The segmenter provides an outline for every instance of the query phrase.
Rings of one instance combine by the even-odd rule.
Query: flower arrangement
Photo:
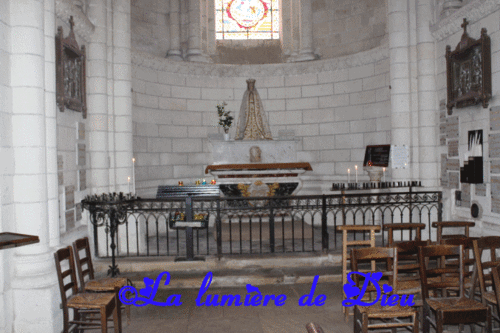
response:
[[[231,127],[233,119],[235,118],[230,115],[230,111],[225,111],[225,107],[228,103],[224,102],[222,104],[218,104],[217,107],[218,114],[219,120],[218,125],[223,127],[224,133],[228,133],[230,127]]]

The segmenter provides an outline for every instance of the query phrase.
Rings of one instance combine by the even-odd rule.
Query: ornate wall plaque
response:
[[[492,94],[491,79],[491,56],[490,39],[485,28],[481,28],[481,37],[477,40],[469,37],[466,30],[468,23],[465,17],[462,26],[464,30],[460,41],[453,52],[448,44],[446,48],[447,76],[447,104],[448,114],[452,115],[452,107],[461,108],[482,103],[483,109],[487,107]]]
[[[57,103],[61,112],[66,108],[76,111],[82,112],[83,118],[86,118],[86,82],[85,80],[86,74],[85,70],[86,66],[85,62],[86,58],[84,45],[79,47],[75,37],[73,29],[74,23],[72,15],[69,22],[71,28],[68,37],[63,38],[63,30],[61,26],[58,27],[58,31],[56,35],[56,81]]]

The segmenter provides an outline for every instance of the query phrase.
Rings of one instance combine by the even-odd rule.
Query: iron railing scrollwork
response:
[[[345,224],[365,225],[410,222],[427,224],[428,238],[431,239],[431,222],[442,220],[442,195],[439,191],[415,192],[411,189],[405,192],[373,193],[357,193],[284,197],[257,197],[253,198],[233,197],[220,197],[214,198],[192,197],[192,206],[193,214],[202,214],[207,216],[209,220],[208,227],[193,229],[194,249],[196,255],[216,255],[220,260],[223,256],[252,254],[321,251],[325,252],[337,248],[341,236],[336,227]],[[186,198],[140,199],[127,195],[110,194],[88,197],[82,201],[83,207],[90,212],[90,219],[94,229],[95,254],[99,257],[112,257],[112,262],[109,273],[114,275],[119,272],[115,261],[116,257],[173,256],[186,256],[186,241],[184,232],[169,227],[169,221],[186,210]],[[367,234],[355,234],[354,237],[367,238]],[[385,243],[384,232],[381,242]]]

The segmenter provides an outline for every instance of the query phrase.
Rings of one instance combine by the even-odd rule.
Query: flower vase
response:
[[[230,137],[229,130],[224,129],[224,141],[229,141],[230,139]]]

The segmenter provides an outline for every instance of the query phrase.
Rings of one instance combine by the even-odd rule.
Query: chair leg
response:
[[[118,298],[115,293],[115,306],[113,311],[114,327],[114,332],[116,333],[116,332],[120,333],[122,332],[121,321],[121,309],[119,303],[120,305]]]
[[[419,333],[419,325],[418,312],[413,315],[413,322],[414,324],[413,329],[413,333]]]
[[[436,333],[443,333],[443,320],[441,311],[437,310],[439,311],[436,311],[436,316],[435,320],[436,326]]]
[[[101,320],[101,332],[103,333],[107,333],[107,316],[108,312],[106,306],[102,306],[100,310]]]
[[[423,318],[422,316],[423,324],[423,333],[429,333],[430,331],[430,312],[428,307],[425,303],[423,306]]]
[[[131,310],[130,305],[126,305],[125,308],[126,315],[127,319],[127,325],[130,325],[131,321]]]

